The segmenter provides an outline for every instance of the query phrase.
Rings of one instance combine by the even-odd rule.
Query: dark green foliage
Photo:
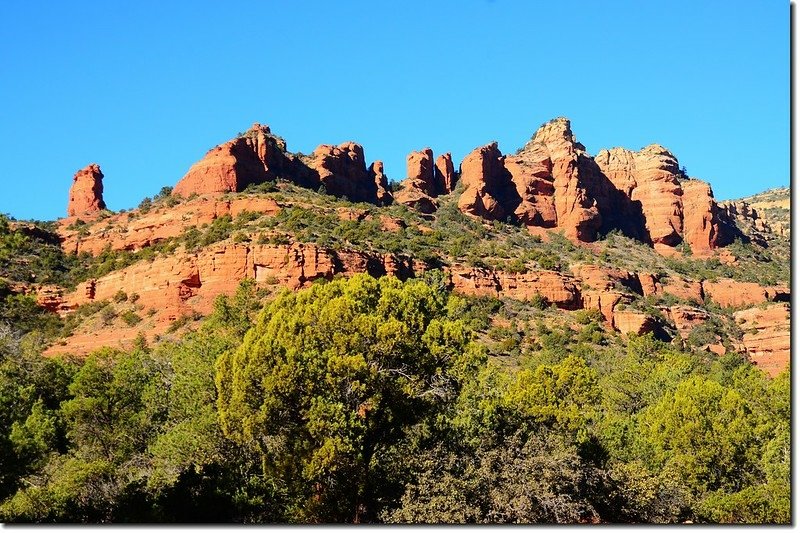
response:
[[[81,363],[41,356],[44,326],[31,301],[0,287],[0,295],[11,305],[0,308],[12,328],[0,324],[0,517],[5,522],[280,522],[359,521],[465,523],[683,522],[784,523],[790,522],[790,382],[788,370],[772,380],[739,355],[712,358],[643,336],[621,339],[603,331],[598,312],[577,311],[568,325],[550,322],[556,311],[532,309],[529,303],[451,296],[444,274],[432,270],[420,280],[373,279],[365,276],[318,283],[300,293],[282,292],[259,313],[264,297],[252,279],[243,282],[234,297],[219,297],[209,318],[179,339],[149,346],[142,336],[128,352],[102,349]],[[135,322],[134,295],[119,296],[120,316],[110,301],[84,305],[57,326],[67,330],[82,320]],[[689,342],[705,342],[710,332],[729,327],[722,318]],[[212,229],[218,235],[237,222],[229,220]],[[198,317],[188,315],[176,322],[183,326]]]

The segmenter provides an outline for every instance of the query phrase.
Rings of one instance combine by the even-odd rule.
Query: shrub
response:
[[[128,310],[121,315],[122,320],[129,326],[133,326],[137,324],[142,321],[142,318],[132,310]]]

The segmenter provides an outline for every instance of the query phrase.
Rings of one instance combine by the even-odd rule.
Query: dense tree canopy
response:
[[[519,328],[513,323],[513,302],[459,297],[447,292],[441,276],[434,274],[420,280],[374,279],[366,275],[318,283],[298,292],[284,291],[264,304],[253,280],[244,282],[235,296],[221,297],[201,327],[178,340],[151,347],[142,341],[129,351],[102,349],[82,361],[41,357],[42,335],[0,325],[0,518],[10,522],[359,522],[510,523],[675,522],[782,523],[790,522],[790,372],[771,379],[740,356],[713,357],[645,337],[609,337],[597,327],[597,317],[583,316],[575,329],[551,327]],[[536,337],[536,342],[521,348],[520,337]]]

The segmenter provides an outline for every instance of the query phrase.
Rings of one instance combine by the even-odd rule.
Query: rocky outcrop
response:
[[[438,205],[434,198],[442,191],[439,187],[435,175],[435,168],[432,149],[426,147],[424,150],[410,153],[407,157],[407,177],[401,184],[401,188],[394,196],[396,201],[424,213],[432,213],[437,209]]]
[[[711,315],[706,311],[700,308],[683,305],[674,305],[662,309],[668,320],[674,324],[679,335],[682,339],[686,339],[691,331],[695,327],[703,324],[708,321]]]
[[[218,243],[195,253],[180,252],[173,255],[140,262],[102,277],[81,283],[70,294],[42,293],[42,301],[63,314],[87,303],[112,299],[120,291],[137,296],[137,303],[145,314],[152,314],[155,333],[161,333],[179,317],[195,313],[206,314],[212,311],[214,299],[221,294],[233,294],[242,279],[251,278],[264,285],[279,285],[291,288],[305,287],[317,278],[331,279],[337,274],[349,275],[364,272],[374,276],[393,275],[404,279],[414,275],[414,271],[423,267],[406,257],[351,251],[336,252],[308,244],[268,245],[253,245]],[[117,325],[107,330],[98,339],[93,333],[80,335],[50,349],[47,354],[64,353],[86,353],[85,348],[98,348],[97,341],[111,347],[135,337],[136,333]]]
[[[455,173],[451,154],[448,152],[437,157],[434,170],[434,176],[438,194],[447,194],[451,192],[455,189],[457,177]]]
[[[647,333],[656,331],[658,328],[658,322],[651,316],[642,312],[625,310],[623,311],[617,311],[614,315],[613,327],[619,332],[624,335],[631,334],[642,335]]]
[[[171,207],[155,207],[145,213],[137,211],[112,215],[98,223],[78,228],[72,226],[70,218],[61,220],[57,229],[63,251],[78,254],[85,252],[98,256],[104,249],[137,251],[169,238],[178,237],[191,227],[200,227],[211,222],[218,217],[229,215],[234,218],[245,211],[274,216],[281,210],[281,206],[271,198],[243,196],[227,200],[201,198],[186,201]]]
[[[765,287],[753,282],[742,282],[729,279],[722,279],[714,281],[702,281],[702,287],[704,295],[713,302],[723,307],[739,307],[750,306],[765,302],[788,302],[790,298],[790,292],[788,287],[780,286]]]
[[[503,157],[495,142],[478,148],[466,156],[461,165],[461,179],[465,188],[458,201],[459,209],[470,215],[495,220],[513,220],[530,227],[559,228],[570,238],[586,241],[593,240],[600,225],[600,217],[594,201],[589,196],[580,172],[579,160],[585,149],[573,138],[568,119],[558,119],[540,127],[534,136],[516,156]]]
[[[432,149],[426,148],[420,151],[412,152],[407,156],[407,177],[401,184],[400,190],[395,193],[394,197],[396,201],[423,213],[429,214],[434,212],[438,207],[437,197],[451,192],[455,185],[456,177],[450,153],[439,155],[434,164]]]
[[[69,217],[85,215],[90,215],[106,209],[106,205],[103,199],[103,174],[100,169],[99,165],[93,163],[80,170],[74,175],[72,185],[69,192],[69,200],[67,209],[67,213]]]
[[[621,148],[600,151],[594,159],[601,173],[613,186],[620,195],[629,200],[629,205],[622,206],[618,195],[601,203],[601,212],[611,217],[611,211],[623,211],[627,218],[634,218],[639,225],[643,222],[644,228],[624,225],[621,229],[626,233],[637,238],[644,236],[645,241],[656,246],[674,246],[680,243],[683,228],[682,219],[682,190],[678,181],[679,169],[677,160],[667,149],[655,144],[636,152]]]
[[[728,227],[734,226],[747,236],[749,240],[763,247],[768,247],[771,241],[777,238],[790,237],[790,195],[788,189],[777,189],[746,199],[726,201],[718,204],[722,214],[721,219],[726,222]],[[756,205],[749,203],[753,201]]]
[[[256,124],[243,135],[211,149],[203,159],[193,165],[188,172],[174,187],[173,194],[186,197],[195,194],[218,194],[228,192],[242,192],[248,185],[263,183],[280,177],[304,187],[318,189],[322,186],[328,194],[345,197],[355,202],[367,202],[383,205],[391,202],[387,179],[375,166],[369,172],[365,163],[363,147],[353,142],[348,142],[337,145],[320,145],[310,157],[303,157],[287,152],[285,140],[272,134],[268,126]]]
[[[601,216],[595,200],[588,191],[588,176],[581,172],[581,160],[586,158],[585,147],[577,142],[571,130],[570,120],[562,117],[551,121],[540,127],[522,152],[537,150],[536,144],[544,145],[549,155],[554,191],[554,203],[558,226],[568,238],[583,241],[593,241],[602,223]]]
[[[690,247],[694,255],[707,256],[717,247],[730,243],[731,239],[721,222],[721,212],[713,198],[713,194],[710,185],[704,182],[694,179],[682,183],[683,193],[683,220],[684,230],[683,239]]]
[[[667,277],[662,280],[657,288],[657,294],[661,293],[671,295],[681,300],[693,302],[698,304],[702,304],[704,300],[703,282],[676,276],[674,277]]]
[[[388,205],[392,203],[393,199],[389,187],[388,179],[384,172],[384,166],[382,161],[378,160],[369,165],[368,172],[370,178],[374,184],[376,190],[375,197],[378,205]]]
[[[775,376],[788,366],[790,359],[791,332],[790,327],[790,309],[788,304],[779,303],[763,307],[757,307],[735,312],[734,317],[735,321],[744,332],[742,342],[743,348],[752,361],[770,375]]]
[[[674,155],[661,145],[652,144],[636,152],[622,148],[602,150],[592,158],[573,135],[569,119],[559,118],[544,124],[516,155],[503,156],[494,143],[476,149],[465,158],[460,167],[465,189],[459,200],[459,209],[468,214],[492,220],[512,220],[531,228],[556,228],[572,240],[593,242],[598,234],[615,230],[652,245],[658,252],[673,255],[677,246],[686,243],[697,256],[709,256],[715,248],[728,244],[741,234],[714,200],[710,185],[696,180],[687,180]]]
[[[465,294],[479,296],[493,296],[497,297],[501,295],[520,300],[526,300],[538,296],[543,297],[548,303],[553,304],[562,309],[572,310],[581,308],[581,295],[579,286],[574,278],[551,271],[537,271],[518,274],[514,274],[479,268],[454,267],[448,269],[449,283],[452,289]]]
[[[329,145],[321,145],[313,152],[312,156],[304,161],[312,173],[312,183],[317,182],[323,187],[325,192],[334,196],[343,197],[355,202],[367,202],[381,205],[388,202],[389,196],[381,163],[379,175],[376,168],[373,164],[372,173],[367,170],[362,146],[353,142],[346,142],[337,146]]]
[[[256,123],[243,135],[213,148],[199,161],[192,166],[187,173],[174,187],[173,194],[180,196],[189,196],[193,194],[215,194],[243,191],[248,185],[261,183],[289,173],[297,163],[296,159],[286,153],[286,142],[272,134],[268,126]]]
[[[505,168],[502,155],[498,148],[497,143],[491,143],[473,150],[461,163],[461,180],[465,189],[458,199],[458,207],[463,213],[490,220],[505,220],[514,210],[519,201],[516,189],[511,180],[510,174]]]

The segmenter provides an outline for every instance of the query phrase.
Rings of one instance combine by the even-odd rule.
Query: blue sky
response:
[[[173,185],[206,151],[259,121],[286,139],[290,150],[309,153],[319,144],[355,140],[364,146],[368,161],[383,159],[390,179],[404,178],[406,153],[430,145],[436,154],[451,150],[456,164],[472,149],[495,139],[506,154],[521,146],[542,122],[559,115],[571,118],[574,133],[592,154],[605,147],[624,146],[635,150],[655,141],[671,149],[690,174],[710,182],[718,199],[738,197],[789,183],[789,3],[781,1],[560,1],[462,0],[427,2],[311,1],[219,2],[187,1],[87,2],[22,2],[0,2],[0,153],[2,157],[0,211],[21,218],[53,219],[64,215],[73,172],[93,161],[102,165],[106,200],[111,209],[131,208],[166,185]]]

